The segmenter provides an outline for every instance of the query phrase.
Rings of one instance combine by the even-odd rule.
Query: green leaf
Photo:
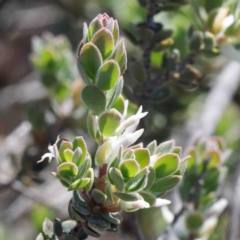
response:
[[[94,125],[94,119],[95,117],[92,112],[93,111],[89,111],[87,117],[87,127],[89,135],[91,136],[93,140],[96,140],[96,135]]]
[[[155,170],[151,165],[149,168],[149,172],[147,178],[148,178],[146,186],[145,185],[144,190],[149,190],[152,186],[155,180],[155,174],[156,176]]]
[[[112,190],[111,187],[110,181],[109,183],[108,181],[105,187],[105,192],[109,201],[114,204],[115,203]]]
[[[97,72],[103,61],[102,58],[101,54],[97,47],[92,43],[91,42],[86,44],[82,47],[80,54],[80,60],[84,69],[86,73],[90,78],[94,80]],[[81,68],[80,69],[81,71]]]
[[[72,162],[73,155],[73,151],[69,149],[65,149],[67,150],[64,150],[64,157],[67,163],[68,162]]]
[[[171,141],[167,141],[160,144],[157,148],[156,153],[160,153],[163,154],[167,153],[172,152],[175,145],[175,141],[173,140],[169,140]]]
[[[87,147],[85,142],[83,138],[84,137],[79,136],[81,137],[76,137],[73,142],[73,150],[75,151],[78,147],[80,148],[82,153],[81,156],[81,160],[82,162],[85,158],[87,154]]]
[[[111,106],[119,96],[121,94],[123,87],[123,80],[122,76],[121,76],[118,81],[115,87],[114,91],[111,91],[111,90],[106,93],[107,103],[108,103],[107,107],[110,108]]]
[[[162,155],[154,164],[154,166],[156,173],[156,177],[157,179],[166,177],[172,174],[178,169],[179,163],[179,159],[178,155],[170,153]]]
[[[96,76],[96,84],[101,90],[106,91],[113,88],[117,82],[120,76],[120,70],[118,65],[116,61],[112,60],[108,60],[110,61],[105,62],[99,69]]]
[[[133,193],[126,193],[118,192],[114,192],[114,195],[118,197],[120,199],[124,201],[130,202],[133,201],[137,201],[138,199],[138,198],[137,194]]]
[[[63,232],[61,220],[60,222],[60,219],[56,218],[55,217],[53,226],[54,228],[54,234],[58,236],[59,237],[61,237]]]
[[[180,147],[174,147],[172,153],[174,153],[178,155],[180,158],[182,154],[182,148]]]
[[[218,166],[220,163],[220,153],[218,151],[214,150],[211,150],[207,151],[204,155],[204,159],[209,158],[210,158],[210,161],[207,166],[208,168],[212,168]]]
[[[150,155],[154,155],[156,152],[157,147],[157,143],[155,139],[154,141],[153,141],[147,145],[147,147],[150,153]]]
[[[100,213],[103,218],[109,222],[113,224],[120,224],[122,219],[121,215],[120,214],[116,212],[116,213],[105,212],[101,211]]]
[[[68,189],[69,191],[79,189],[85,187],[90,181],[90,179],[88,178],[80,178],[82,179],[77,179],[79,180],[74,181]]]
[[[121,146],[118,151],[118,153],[117,157],[115,157],[111,163],[109,165],[108,169],[114,168],[115,167],[117,168],[119,164],[122,160],[122,157],[123,147]],[[111,184],[115,184],[114,183],[111,178],[110,173],[110,171],[108,171],[108,178]]]
[[[148,149],[136,149],[134,152],[135,158],[136,160],[139,164],[140,165],[140,169],[141,169],[149,165],[150,163],[150,154]]]
[[[115,186],[117,187],[119,191],[123,191],[124,187],[124,182],[122,174],[120,170],[116,168],[111,168],[110,171],[110,176],[112,180],[113,181]]]
[[[76,202],[73,202],[72,205],[73,210],[75,210],[75,212],[79,213],[77,214],[85,215],[85,216],[90,214],[91,212],[88,206],[87,205],[83,205]]]
[[[89,235],[94,237],[99,238],[101,235],[97,232],[89,227],[85,225],[86,226],[83,226],[84,231]]]
[[[91,196],[94,200],[95,202],[100,204],[105,202],[107,200],[107,196],[101,191],[97,189],[94,189],[91,194]]]
[[[96,19],[93,19],[89,25],[88,34],[88,40],[90,41],[93,36],[96,32],[102,28],[103,28],[103,24],[102,23],[99,19],[95,18]]]
[[[112,30],[115,46],[118,40],[119,34],[119,28],[117,20],[114,20],[113,32]]]
[[[111,108],[114,108],[122,114],[123,114],[124,110],[124,99],[120,94],[119,96],[114,102],[111,106]]]
[[[187,155],[191,156],[190,157],[188,160],[188,169],[192,169],[195,165],[196,167],[197,161],[197,157],[196,148],[194,147],[192,147],[187,150]]]
[[[93,185],[94,181],[94,172],[92,168],[90,168],[87,173],[86,176],[87,177],[91,180],[89,182],[85,187],[86,191],[90,191]]]
[[[123,153],[123,157],[124,161],[126,159],[134,159],[135,154],[134,156],[134,150],[130,149],[126,149]]]
[[[75,151],[73,155],[72,162],[74,163],[79,167],[82,163],[81,158],[82,160],[82,151],[78,146],[77,149]]]
[[[59,157],[60,163],[66,162],[65,155],[64,156],[64,151],[67,149],[72,149],[72,143],[71,143],[67,141],[62,141],[62,142],[59,149]]]
[[[77,167],[74,163],[70,162],[65,162],[63,163],[58,167],[57,171],[60,176],[68,178],[72,178],[76,176],[78,172],[78,168]]]
[[[125,190],[129,192],[134,192],[139,190],[145,187],[145,186],[147,182],[147,175],[148,171],[147,168],[142,169],[137,175],[136,175],[128,181],[125,185]]]
[[[121,72],[121,74],[123,74],[127,67],[127,57],[124,41],[124,39],[122,39],[117,45],[114,51],[113,55],[113,59],[117,62]]]
[[[113,136],[116,130],[120,125],[121,121],[121,114],[115,109],[111,109],[111,110],[104,112],[101,116],[100,114],[99,121],[98,119],[100,131],[104,137],[108,137]]]
[[[168,99],[173,96],[174,92],[174,90],[172,86],[169,86],[166,85],[162,86],[153,90],[150,96],[150,98],[154,104],[157,104],[167,100]]]
[[[94,35],[92,39],[92,43],[96,45],[101,53],[103,60],[106,60],[111,54],[113,50],[114,46],[114,41],[112,33],[106,28],[103,28],[94,34]]]
[[[168,191],[174,188],[180,181],[182,177],[183,176],[174,175],[172,176],[155,181],[150,190],[152,192],[163,193]]]
[[[94,113],[98,115],[102,113],[105,109],[106,105],[106,98],[104,94],[99,88],[94,85],[87,85],[89,86],[85,86],[81,94],[82,100],[84,101],[88,108],[90,108]]]
[[[204,220],[202,215],[201,213],[196,211],[196,212],[189,213],[185,220],[186,225],[187,229],[191,231],[195,231],[199,229],[203,224]]]
[[[141,63],[140,63],[136,61],[130,61],[129,64],[130,71],[131,75],[137,82],[141,83],[145,82],[147,77],[146,72],[144,68]]]
[[[207,31],[205,32],[204,32],[203,36],[204,50],[212,50],[216,45],[216,43],[215,36],[211,33]]]
[[[81,61],[79,57],[77,60],[77,65],[79,73],[80,74],[82,79],[87,86],[88,84],[89,86],[90,82],[85,70]]]
[[[179,168],[175,174],[178,175],[183,175],[185,172],[187,168],[188,162],[187,160],[188,158],[181,160],[179,167]]]
[[[124,178],[126,179],[130,178],[134,176],[139,172],[140,168],[138,163],[133,159],[128,159],[130,160],[124,160],[124,161],[120,163],[119,168]]]
[[[90,224],[90,226],[94,226],[93,227],[98,229],[102,231],[105,231],[111,227],[111,223],[110,223],[104,219],[102,217],[100,214],[96,214],[94,215],[90,215],[90,217],[88,219],[88,224]]]
[[[206,174],[204,178],[204,182],[203,187],[207,193],[215,191],[219,185],[219,179],[220,173],[219,169],[215,168],[211,168],[213,169],[209,169]]]
[[[90,161],[91,160],[87,157],[86,157],[82,164],[79,168],[78,173],[76,177],[76,179],[79,179],[83,177],[87,172],[91,164]]]
[[[203,43],[202,35],[201,32],[197,31],[198,32],[194,32],[190,39],[190,49],[194,51],[195,49],[196,51],[200,50]]]
[[[150,205],[150,206],[154,205],[154,204],[156,201],[156,197],[154,195],[147,191],[140,191],[139,194],[143,197],[144,201],[148,202]]]

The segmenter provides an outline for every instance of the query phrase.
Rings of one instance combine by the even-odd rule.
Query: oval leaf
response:
[[[100,204],[105,202],[107,200],[107,196],[101,191],[97,189],[94,189],[91,194],[91,196],[94,200],[95,202]]]
[[[100,52],[96,46],[92,43],[86,43],[82,48],[80,54],[80,60],[83,67],[86,73],[90,78],[94,80],[97,72],[99,68],[102,64],[102,57]],[[80,68],[80,73],[82,72]]]
[[[113,168],[111,169],[110,170],[110,176],[115,185],[118,189],[119,191],[123,191],[124,187],[124,182],[122,174],[117,168]]]
[[[127,67],[127,57],[124,41],[124,39],[122,39],[118,44],[115,49],[113,55],[113,59],[117,62],[119,67],[120,67],[121,74],[123,74]]]
[[[157,179],[166,177],[172,174],[178,169],[179,163],[179,158],[177,154],[168,153],[170,154],[165,154],[160,157],[154,164],[154,166],[156,173],[156,177]]]
[[[70,162],[65,162],[60,165],[59,166],[57,170],[58,174],[63,177],[70,178],[74,177],[76,176],[78,172],[78,168],[77,167],[74,163]]]
[[[147,182],[147,175],[148,171],[147,168],[142,169],[137,175],[136,175],[127,182],[125,186],[125,190],[129,192],[134,192],[139,190],[145,187],[145,186]]]
[[[139,165],[135,160],[131,159],[127,160],[126,160],[122,162],[119,166],[119,168],[123,176],[123,177],[127,179],[132,177],[136,175],[139,171],[140,169]]]
[[[137,201],[138,199],[137,194],[131,193],[130,193],[114,192],[114,196],[115,195],[119,198],[124,201]]]
[[[101,90],[106,91],[113,88],[117,82],[118,79],[120,75],[120,70],[118,65],[116,61],[112,60],[108,60],[110,61],[105,62],[99,69],[96,76],[96,84]]]
[[[88,178],[81,178],[83,179],[79,179],[75,181],[74,181],[68,189],[69,190],[74,190],[79,189],[84,187],[89,183],[90,179]]]
[[[94,43],[98,48],[101,53],[103,60],[106,60],[111,54],[113,50],[114,46],[114,41],[112,33],[106,28],[103,28],[94,34],[94,35],[92,39],[92,43]]]
[[[99,127],[101,132],[103,136],[108,137],[113,136],[116,130],[120,125],[121,121],[121,115],[117,110],[113,109],[110,110],[104,113],[100,116],[98,122],[99,120]]]
[[[79,136],[81,137],[76,137],[73,142],[73,148],[74,152],[78,147],[81,149],[82,152],[81,159],[82,162],[84,160],[87,154],[87,147],[85,142],[83,138],[84,137]]]
[[[171,141],[167,141],[160,144],[157,148],[156,153],[160,153],[163,154],[167,153],[172,152],[175,145],[175,141],[173,140],[169,140]]]
[[[149,165],[150,161],[150,154],[148,149],[136,149],[134,152],[135,158],[136,160],[139,164],[141,169]]]
[[[106,106],[106,98],[103,92],[97,87],[93,85],[87,85],[89,86],[85,86],[85,87],[82,91],[81,95],[82,99],[88,107],[89,108],[96,114],[98,115],[104,111]]]
[[[183,176],[174,175],[167,178],[157,180],[152,186],[150,190],[151,192],[162,193],[166,192],[174,188],[180,181],[182,177]]]
[[[61,159],[59,159],[61,163],[66,161],[65,157],[64,152],[66,149],[72,149],[72,143],[71,143],[67,141],[62,141],[62,142],[59,149],[59,158]]]

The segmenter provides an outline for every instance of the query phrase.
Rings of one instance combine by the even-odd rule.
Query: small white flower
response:
[[[37,163],[43,162],[46,158],[48,158],[50,163],[53,157],[54,158],[55,158],[59,164],[58,159],[58,154],[59,156],[58,152],[57,145],[60,140],[60,136],[58,136],[56,142],[52,145],[49,144],[48,148],[49,152],[50,153],[45,153],[42,157]]]
[[[126,212],[130,212],[137,211],[138,209],[149,208],[150,206],[151,205],[147,202],[143,200],[139,200],[130,202],[123,201],[121,200],[120,199],[119,204],[123,210],[128,211]]]
[[[151,206],[154,207],[161,207],[167,205],[168,205],[172,202],[166,199],[158,198],[157,197],[155,204]]]

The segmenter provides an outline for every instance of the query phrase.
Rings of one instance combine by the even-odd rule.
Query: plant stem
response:
[[[184,212],[187,208],[187,205],[193,201],[195,197],[203,183],[203,179],[205,175],[207,168],[208,163],[210,162],[210,158],[206,158],[203,163],[203,168],[201,172],[198,177],[197,181],[196,181],[194,186],[191,189],[189,193],[189,194],[186,204],[185,202],[179,212],[175,214],[173,222],[171,224],[173,227],[179,218]]]
[[[107,164],[103,164],[99,169],[99,179],[103,176],[105,176],[107,172],[107,169],[108,165]]]

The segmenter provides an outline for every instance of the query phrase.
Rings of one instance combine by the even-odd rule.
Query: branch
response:
[[[206,158],[203,163],[203,167],[201,172],[198,177],[196,183],[195,181],[195,185],[193,185],[189,193],[187,201],[183,204],[182,208],[174,215],[174,218],[170,226],[171,227],[166,228],[164,232],[161,236],[156,239],[158,240],[163,240],[167,235],[172,227],[176,224],[178,220],[182,215],[187,208],[190,202],[191,203],[193,201],[196,195],[200,189],[203,183],[203,179],[206,173],[207,167],[210,161],[210,158]]]

